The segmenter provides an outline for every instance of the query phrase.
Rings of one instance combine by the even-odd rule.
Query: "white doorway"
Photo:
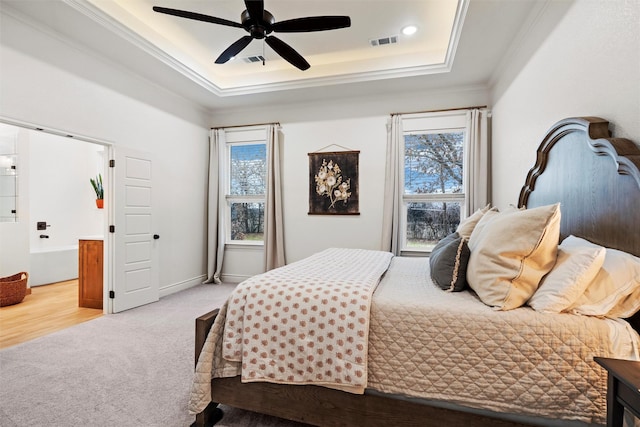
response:
[[[0,257],[0,276],[7,276],[25,270],[29,275],[28,285],[32,288],[78,279],[78,239],[102,238],[108,217],[103,209],[99,209],[90,179],[98,179],[104,175],[108,146],[94,141],[79,139],[65,133],[45,130],[35,126],[28,126],[2,121],[0,125],[1,142],[0,155],[5,164],[8,158],[12,162],[14,195],[12,202],[3,203],[1,209],[12,207],[13,216],[3,215],[0,224],[0,239],[2,246]],[[4,182],[1,197],[10,194]],[[11,257],[4,256],[13,247]],[[14,151],[14,155],[6,155],[7,151]]]
[[[18,153],[20,191],[17,197],[18,211],[15,222],[0,222],[0,276],[10,275],[13,270],[26,271],[31,269],[32,249],[77,247],[78,239],[88,236],[103,238],[104,245],[103,298],[103,309],[106,314],[159,300],[159,279],[157,261],[157,231],[152,230],[152,206],[150,197],[146,206],[140,206],[140,197],[131,199],[142,186],[140,162],[134,162],[132,167],[119,178],[114,172],[118,167],[110,167],[116,155],[125,156],[121,166],[126,171],[127,157],[146,161],[146,191],[151,194],[151,161],[149,155],[144,153],[131,154],[131,150],[115,147],[109,142],[25,123],[0,118],[0,126],[14,126],[39,138],[44,135],[48,138],[59,138],[63,143],[80,145],[96,155],[95,160],[63,162],[69,156],[59,151],[44,153],[46,170],[34,170],[29,161],[33,156],[28,142]],[[47,201],[41,211],[34,212],[30,202],[32,192],[46,187],[57,188],[53,175],[62,170],[72,170],[78,175],[74,184],[56,184],[63,189],[62,196],[47,195]],[[101,174],[105,188],[104,209],[99,209],[95,204],[95,194],[89,180]],[[137,238],[137,244],[120,247],[123,256],[116,258],[117,235]],[[89,209],[68,222],[72,208],[70,200],[79,200],[83,207]],[[62,222],[84,224],[62,239],[60,231],[72,226],[61,226]],[[128,272],[124,287],[114,286],[116,278],[123,271]],[[136,219],[140,219],[142,211],[147,215],[145,229],[136,228]],[[56,209],[63,213],[54,220],[48,220]],[[141,242],[146,239],[147,248],[146,253],[140,252]],[[123,298],[119,305],[114,306],[113,298]],[[41,151],[43,146],[38,144],[32,144]],[[136,274],[145,269],[145,275]],[[117,228],[117,232],[111,232],[113,227]],[[141,298],[141,288],[145,296]],[[12,253],[11,257],[3,255]],[[126,212],[124,216],[117,215]]]

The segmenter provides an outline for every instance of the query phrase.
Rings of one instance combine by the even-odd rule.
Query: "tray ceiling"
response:
[[[351,27],[336,30],[304,33],[273,33],[295,49],[312,65],[307,71],[301,71],[282,59],[261,40],[253,40],[235,59],[224,64],[214,64],[215,58],[232,43],[247,34],[242,28],[230,27],[157,13],[151,7],[158,6],[191,11],[238,22],[246,4],[239,0],[2,0],[3,11],[18,14],[70,39],[86,48],[208,108],[219,108],[224,105],[237,106],[251,102],[269,102],[328,96],[361,96],[379,91],[403,90],[486,85],[509,54],[516,50],[520,41],[548,0],[265,0],[265,9],[272,13],[277,21],[309,16],[346,15],[351,17]],[[418,27],[415,35],[407,36],[400,31],[409,24]],[[397,42],[372,46],[371,41],[393,37]],[[262,56],[266,61],[249,62],[244,58]]]

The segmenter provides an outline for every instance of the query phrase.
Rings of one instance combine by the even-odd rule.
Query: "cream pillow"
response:
[[[493,209],[486,212],[480,219],[475,226],[469,238],[468,245],[470,250],[473,251],[477,244],[478,240],[478,236],[480,236],[486,225],[494,219],[499,213],[498,209]]]
[[[472,234],[469,244],[471,252],[467,273],[467,281],[483,302],[498,309],[509,310],[522,306],[534,294],[542,277],[550,271],[555,264],[559,239],[560,217],[560,204],[555,204],[531,209],[521,210],[514,209],[494,215],[482,225],[489,212],[481,220]]]
[[[630,318],[640,310],[640,286],[635,289],[635,290],[625,297],[621,298],[607,314],[607,317],[616,318]],[[640,281],[640,276],[637,280]]]
[[[610,248],[606,248],[605,258],[602,266],[595,278],[588,286],[583,294],[575,303],[570,312],[583,315],[617,317],[629,317],[640,309],[640,259],[628,253]],[[570,244],[598,246],[588,241],[571,235]]]
[[[598,273],[604,261],[606,251],[604,247],[578,246],[566,245],[564,241],[558,248],[557,259],[553,268],[542,280],[537,290],[528,302],[534,310],[547,313],[559,313],[571,307],[582,295],[587,287]]]
[[[476,210],[472,215],[462,220],[455,231],[465,240],[468,241],[473,230],[477,224],[485,214],[485,213],[491,209],[494,210],[498,210],[495,208],[490,208],[490,204],[481,209]]]

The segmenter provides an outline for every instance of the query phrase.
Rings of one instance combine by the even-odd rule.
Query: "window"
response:
[[[467,141],[466,112],[440,113],[403,118],[404,142],[404,157],[402,166],[404,179],[402,229],[404,233],[402,244],[402,251],[430,251],[440,239],[455,231],[460,221],[462,211],[465,204],[464,171],[464,158]]]
[[[227,243],[263,244],[264,230],[264,218],[267,171],[266,152],[266,135],[262,127],[262,132],[250,130],[238,131],[230,131],[226,133],[228,182],[226,195],[227,205]]]

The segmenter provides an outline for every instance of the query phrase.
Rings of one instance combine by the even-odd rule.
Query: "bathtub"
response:
[[[69,280],[78,278],[78,245],[71,245],[44,249],[30,252],[30,259],[29,284],[31,287]]]

